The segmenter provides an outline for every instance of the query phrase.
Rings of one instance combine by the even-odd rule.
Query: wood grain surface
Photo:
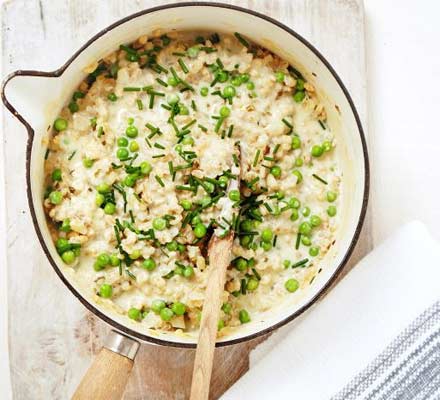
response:
[[[15,400],[44,399],[66,399],[71,396],[94,356],[99,350],[109,327],[88,312],[67,290],[51,268],[38,244],[29,213],[25,192],[25,146],[26,134],[24,129],[4,108],[3,143],[5,154],[7,225],[7,250],[9,321],[9,346],[13,396]],[[73,0],[65,1],[43,0],[9,0],[2,3],[2,66],[4,75],[16,69],[52,70],[58,67],[91,36],[109,24],[131,13],[170,1],[132,0]],[[287,24],[313,43],[333,65],[349,89],[366,128],[366,94],[363,9],[362,0],[238,0],[226,1],[267,14]],[[194,350],[180,350],[144,344],[140,350],[124,398],[125,400],[166,399],[184,399],[188,397],[194,356]],[[248,353],[263,339],[216,350],[210,397],[217,398],[248,369]],[[368,217],[359,244],[346,271],[371,248],[371,221]]]

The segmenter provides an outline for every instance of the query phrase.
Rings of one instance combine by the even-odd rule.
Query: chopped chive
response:
[[[259,148],[256,152],[253,163],[253,167],[257,167],[256,166],[258,162],[259,158],[261,152]]]
[[[295,249],[297,249],[298,250],[300,245],[301,235],[301,233],[298,233],[297,236],[296,240]]]
[[[154,64],[154,68],[156,72],[160,73],[162,72],[164,73],[168,73],[168,70],[164,67],[159,64],[155,63],[157,64]]]
[[[147,144],[151,149],[152,147],[152,146],[148,138],[145,138],[145,140]]]
[[[160,155],[155,155],[151,157],[153,158],[160,158],[165,157],[165,154],[158,154]]]
[[[255,268],[252,268],[253,273],[257,280],[261,280],[261,276],[260,275],[256,270]]]
[[[275,247],[277,242],[278,235],[275,235],[273,241],[273,247]]]
[[[172,67],[170,67],[170,70],[172,74],[176,81],[180,83],[181,79],[180,78],[177,74],[174,68]]]
[[[233,129],[234,129],[234,125],[230,125],[229,129],[228,130],[228,135],[226,135],[230,138],[232,137]]]
[[[209,54],[209,53],[216,52],[217,52],[217,49],[216,49],[212,47],[203,46],[199,48],[201,49],[200,50],[204,51]]]
[[[186,65],[183,60],[184,59],[179,58],[178,61],[179,64],[182,70],[186,75],[189,71]]]
[[[273,210],[267,202],[264,202],[263,204],[266,209],[271,213],[273,212]]]
[[[68,159],[69,161],[73,158],[77,151],[75,150],[69,155]]]
[[[152,94],[150,93],[149,109],[152,109],[154,106],[154,98],[155,98],[154,94]]]
[[[260,179],[259,177],[255,177],[255,178],[248,182],[246,186],[251,189],[253,189],[254,184],[258,182]]]
[[[162,102],[161,107],[169,111],[173,110],[172,109],[169,105],[165,104],[164,105]]]
[[[215,132],[217,133],[220,129],[220,128],[223,123],[225,119],[224,117],[219,117],[214,129]]]
[[[237,32],[234,33],[235,36],[241,44],[247,48],[251,47],[250,46],[248,42]]]
[[[275,161],[275,159],[274,158],[269,156],[265,156],[264,159],[264,160],[269,161]]]
[[[50,152],[50,149],[46,149],[46,150],[45,154],[44,159],[47,160]]]
[[[168,83],[167,83],[161,79],[160,78],[156,78],[156,81],[161,85],[165,87],[168,87]]]
[[[207,128],[200,124],[198,124],[198,126],[203,132],[207,132],[209,130]]]
[[[123,90],[125,92],[136,92],[141,91],[141,88],[139,87],[124,87]]]
[[[186,56],[186,53],[180,52],[172,52],[172,55],[180,57],[182,57]]]
[[[146,123],[145,126],[152,132],[159,133],[160,135],[160,129],[149,123]]]
[[[224,66],[222,62],[218,57],[216,60],[216,62],[219,67],[219,68],[223,70],[224,68]]]
[[[319,120],[318,121],[323,130],[326,130],[326,126],[324,125],[323,121]]]
[[[195,187],[191,186],[179,185],[177,185],[175,186],[176,190],[189,191],[195,191]]]
[[[186,130],[187,129],[197,122],[197,120],[195,119],[189,122],[189,123],[182,127],[182,131]]]
[[[155,175],[155,178],[158,183],[163,187],[165,187],[165,185],[162,179],[157,175]]]
[[[197,111],[197,107],[195,102],[193,101],[195,100],[191,100],[191,108],[195,111]]]
[[[283,117],[282,122],[291,130],[293,129],[293,125],[288,121],[284,118]]]
[[[143,104],[141,100],[139,99],[137,100],[136,101],[136,105],[137,103],[138,110],[143,110]]]
[[[129,210],[129,212],[130,218],[132,223],[134,224],[135,220],[134,219],[133,211],[131,210]]]
[[[104,130],[102,126],[101,125],[98,129],[97,136],[98,138],[101,137],[104,132]]]
[[[240,164],[238,158],[236,154],[234,154],[232,155],[235,166],[238,167]]]
[[[147,92],[153,89],[153,86],[151,85],[146,86],[142,87],[142,91],[143,91]]]
[[[165,149],[165,147],[159,143],[155,142],[157,143],[154,143],[154,147],[157,148],[161,149]]]
[[[290,267],[295,268],[296,268],[304,266],[309,260],[310,259],[306,258],[302,260],[295,263]]]
[[[170,175],[173,175],[174,174],[174,170],[172,161],[169,161],[168,164]]]
[[[280,147],[280,144],[276,144],[276,145],[273,151],[273,155],[275,155],[278,151]]]
[[[328,184],[328,182],[319,176],[315,174],[312,174],[313,177],[319,181],[326,185]]]

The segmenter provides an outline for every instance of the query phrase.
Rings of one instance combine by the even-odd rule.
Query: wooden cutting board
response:
[[[6,182],[9,325],[9,346],[13,396],[17,400],[39,399],[52,400],[69,398],[102,342],[109,328],[85,309],[68,291],[54,273],[38,244],[29,213],[25,192],[25,146],[26,134],[24,128],[4,109],[4,141]],[[145,0],[80,0],[72,1],[32,0],[10,0],[2,4],[2,65],[4,74],[20,68],[25,69],[53,70],[58,67],[91,36],[114,21],[137,11],[168,2]],[[287,24],[313,43],[335,67],[350,91],[366,129],[366,92],[363,0],[281,0],[277,1],[237,0],[229,2],[267,14]],[[181,350],[144,344],[141,348],[124,400],[153,399],[186,399],[189,391],[194,353],[190,350]],[[265,338],[253,342],[221,349],[216,352],[212,384],[212,398],[217,398],[247,370],[249,351]],[[351,261],[351,266],[371,248],[371,221],[368,217],[359,245]]]

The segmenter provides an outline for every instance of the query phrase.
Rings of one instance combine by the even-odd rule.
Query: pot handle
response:
[[[72,400],[120,400],[122,397],[131,372],[138,349],[140,345],[139,342],[118,332],[112,330],[107,337],[104,345],[84,376],[72,397]]]

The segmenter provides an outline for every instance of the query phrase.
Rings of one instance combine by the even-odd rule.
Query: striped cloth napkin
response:
[[[252,353],[250,371],[223,395],[222,400],[250,399],[359,400],[431,400],[440,398],[440,246],[420,222],[412,222],[401,229],[362,260],[350,274],[310,312],[295,323],[281,329]]]

